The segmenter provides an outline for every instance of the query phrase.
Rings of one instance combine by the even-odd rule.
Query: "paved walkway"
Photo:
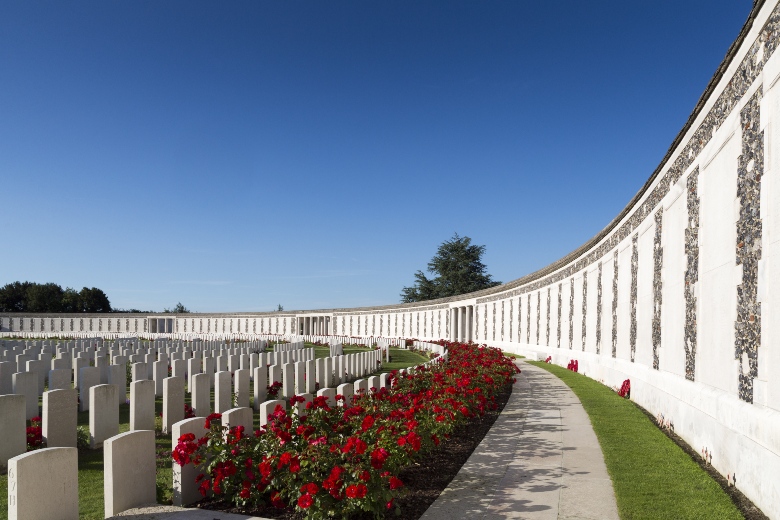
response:
[[[561,380],[542,369],[521,362],[522,374],[518,377],[509,401],[489,432],[450,484],[423,516],[422,520],[452,520],[460,518],[492,520],[511,518],[534,519],[619,519],[611,481],[607,472],[602,453],[588,417],[575,394]]]
[[[422,520],[455,520],[464,518],[489,520],[508,519],[587,519],[610,520],[619,518],[611,481],[607,473],[600,447],[588,417],[575,394],[560,380],[546,371],[521,362],[522,373],[518,377],[509,401],[489,432],[450,484],[423,516]],[[221,520],[256,519],[252,517],[195,509],[184,509],[167,506],[154,506],[127,511],[120,517],[124,520],[182,520],[186,519]]]

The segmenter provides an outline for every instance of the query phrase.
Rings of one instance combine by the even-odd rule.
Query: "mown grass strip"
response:
[[[620,397],[609,388],[594,380],[553,364],[529,361],[528,363],[551,372],[569,386],[580,400],[589,417],[600,444],[608,471],[611,476],[621,519],[741,519],[742,515],[723,489],[678,446],[656,427],[646,415],[632,401]]]

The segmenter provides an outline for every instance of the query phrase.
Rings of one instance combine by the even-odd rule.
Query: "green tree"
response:
[[[284,307],[280,304],[278,304],[277,307],[276,311],[279,312],[279,311],[283,311],[284,309]]]
[[[181,302],[178,302],[176,306],[172,309],[164,309],[163,313],[190,313],[191,311],[184,306]]]
[[[0,312],[24,312],[28,311],[27,306],[27,294],[29,287],[34,284],[27,282],[21,282],[17,281],[12,283],[7,284],[0,289]]]
[[[32,283],[27,290],[27,312],[39,312],[41,313],[62,312],[63,289],[58,284],[50,283],[42,284]]]
[[[64,312],[71,313],[82,312],[83,306],[79,292],[72,288],[68,287],[63,292],[61,310]]]
[[[82,305],[82,311],[87,312],[94,313],[111,312],[111,305],[105,293],[101,290],[95,287],[91,288],[84,287],[79,294]]]
[[[464,294],[500,285],[502,283],[491,279],[491,275],[486,273],[486,266],[482,263],[481,258],[487,247],[472,245],[470,237],[460,237],[456,232],[453,237],[440,245],[436,254],[427,265],[428,272],[437,275],[429,279],[423,272],[418,270],[415,274],[415,284],[410,287],[404,287],[401,294],[402,302],[406,303],[422,301]]]

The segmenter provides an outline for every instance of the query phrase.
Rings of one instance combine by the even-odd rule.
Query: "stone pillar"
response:
[[[474,307],[475,306],[471,305],[466,307],[467,311],[466,321],[467,327],[466,336],[466,341],[473,341],[473,335]]]
[[[156,482],[155,437],[154,431],[146,430],[140,430],[123,433],[106,440],[104,450],[104,513],[106,518],[111,517],[121,512],[132,508],[156,503]]]
[[[458,341],[458,318],[459,314],[457,308],[450,308],[450,341]]]
[[[467,328],[466,319],[467,321],[466,314],[466,306],[459,308],[460,315],[459,316],[459,341],[463,342],[467,341],[466,332],[466,326]]]
[[[75,520],[79,518],[78,503],[78,453],[76,448],[47,448],[20,455],[9,460],[8,465],[8,520],[46,520],[55,518],[65,520]]]

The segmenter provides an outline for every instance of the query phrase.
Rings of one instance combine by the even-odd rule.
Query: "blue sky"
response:
[[[0,3],[0,159],[2,238],[0,285],[21,280],[103,288],[114,307],[161,310],[180,302],[194,311],[206,312],[347,307],[395,303],[417,269],[424,269],[439,244],[457,232],[487,246],[484,262],[495,279],[509,282],[560,258],[596,234],[619,212],[653,172],[684,123],[751,10],[751,0],[551,2],[298,2],[43,2],[14,0]]]

